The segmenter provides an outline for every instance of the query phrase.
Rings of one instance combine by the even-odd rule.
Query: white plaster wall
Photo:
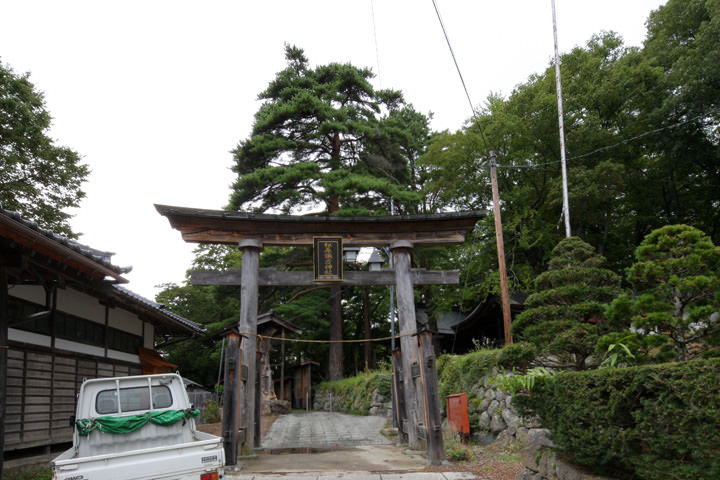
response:
[[[45,290],[42,286],[20,285],[15,285],[8,289],[8,295],[19,298],[41,305],[45,305]]]
[[[114,350],[108,350],[108,358],[120,360],[128,362],[132,362],[140,365],[140,359],[138,355],[121,352]]]
[[[12,328],[8,328],[8,340],[47,347],[49,348],[51,345],[51,337],[49,336],[25,331]]]
[[[141,337],[143,333],[142,324],[143,323],[136,315],[117,307],[109,310],[109,326]]]
[[[105,353],[105,348],[92,345],[72,341],[59,338],[55,338],[55,348],[70,352],[79,353],[101,357],[104,357]]]
[[[96,298],[72,289],[58,289],[57,310],[78,316],[79,317],[98,323],[105,325],[105,306],[101,304]]]

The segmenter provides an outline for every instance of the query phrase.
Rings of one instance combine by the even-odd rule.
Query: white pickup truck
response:
[[[200,412],[192,409],[181,377],[175,373],[86,380],[82,385],[77,401],[73,446],[51,462],[53,480],[220,480],[224,474],[224,454],[222,438],[196,430],[194,418]]]

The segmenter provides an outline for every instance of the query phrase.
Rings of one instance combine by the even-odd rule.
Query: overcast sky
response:
[[[153,299],[159,283],[183,281],[193,250],[153,207],[155,203],[220,210],[227,203],[233,178],[230,151],[249,134],[258,104],[256,97],[285,65],[284,43],[303,48],[312,65],[340,62],[373,69],[376,87],[400,89],[419,112],[433,113],[432,129],[457,131],[472,114],[431,0],[265,0],[261,1],[101,0],[0,0],[0,60],[18,73],[29,72],[37,90],[44,92],[47,107],[54,119],[51,135],[57,143],[77,150],[93,171],[84,187],[87,195],[71,223],[75,231],[82,232],[81,242],[98,249],[115,252],[113,264],[132,267],[129,289]],[[547,67],[553,55],[552,0],[436,0],[473,103],[480,106],[491,92],[508,95],[514,86]],[[629,45],[642,45],[648,14],[665,0],[556,0],[560,52],[568,51],[603,30],[617,31]]]

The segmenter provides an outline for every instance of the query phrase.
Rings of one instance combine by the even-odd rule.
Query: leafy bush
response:
[[[496,386],[503,391],[514,395],[518,393],[529,393],[534,387],[538,378],[555,375],[557,371],[552,370],[542,367],[531,369],[523,374],[514,374],[510,376],[501,375],[491,379],[491,384]]]
[[[201,423],[215,423],[220,422],[220,408],[218,404],[213,401],[208,401],[205,406],[201,412],[200,417]]]
[[[440,396],[443,406],[447,395],[470,391],[480,378],[490,373],[494,367],[498,366],[498,360],[501,350],[493,350],[488,349],[475,351],[464,355],[443,355],[438,358],[437,369]]]
[[[392,386],[392,379],[391,374],[385,371],[372,371],[353,377],[349,377],[341,380],[329,382],[323,382],[315,387],[316,394],[323,394],[332,393],[334,399],[334,406],[340,410],[353,414],[368,415],[372,400],[372,395],[375,390],[382,395],[388,398],[390,397]]]
[[[522,372],[527,370],[537,355],[537,349],[533,344],[521,342],[506,345],[500,352],[498,359],[498,365],[507,370],[515,369]]]
[[[714,479],[720,477],[720,359],[685,362],[617,369],[610,368],[584,372],[564,372],[551,377],[537,378],[534,389],[527,395],[515,395],[513,403],[524,415],[537,415],[542,425],[550,430],[559,451],[575,463],[593,468],[599,473],[609,474],[625,479],[664,480],[668,478],[684,480]]]

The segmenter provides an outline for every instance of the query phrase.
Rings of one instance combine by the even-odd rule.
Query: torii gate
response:
[[[238,331],[247,335],[241,341],[229,339],[226,371],[233,373],[226,384],[224,401],[223,434],[225,438],[227,465],[235,465],[236,459],[239,427],[244,427],[246,434],[244,449],[251,452],[255,446],[254,430],[256,401],[255,384],[258,287],[318,285],[311,271],[281,271],[259,268],[259,254],[264,246],[312,246],[315,236],[337,236],[342,238],[344,246],[362,247],[366,246],[389,247],[394,257],[394,269],[377,272],[354,271],[346,272],[343,279],[331,284],[345,286],[376,285],[396,285],[397,307],[402,363],[400,388],[405,402],[406,421],[398,419],[405,428],[411,448],[420,449],[425,436],[429,459],[436,465],[442,460],[442,438],[439,429],[439,400],[436,386],[422,389],[415,379],[421,380],[421,384],[436,382],[432,351],[419,357],[416,321],[413,285],[446,284],[459,284],[459,271],[431,271],[411,269],[411,251],[416,246],[462,243],[478,221],[486,216],[486,211],[416,215],[352,217],[298,216],[247,213],[235,211],[206,210],[155,204],[157,211],[168,219],[172,227],[180,231],[185,242],[238,245],[243,254],[241,269],[221,272],[193,272],[191,279],[194,285],[241,285],[241,301]],[[431,346],[421,338],[421,346],[425,352]],[[239,355],[231,350],[239,347]]]

